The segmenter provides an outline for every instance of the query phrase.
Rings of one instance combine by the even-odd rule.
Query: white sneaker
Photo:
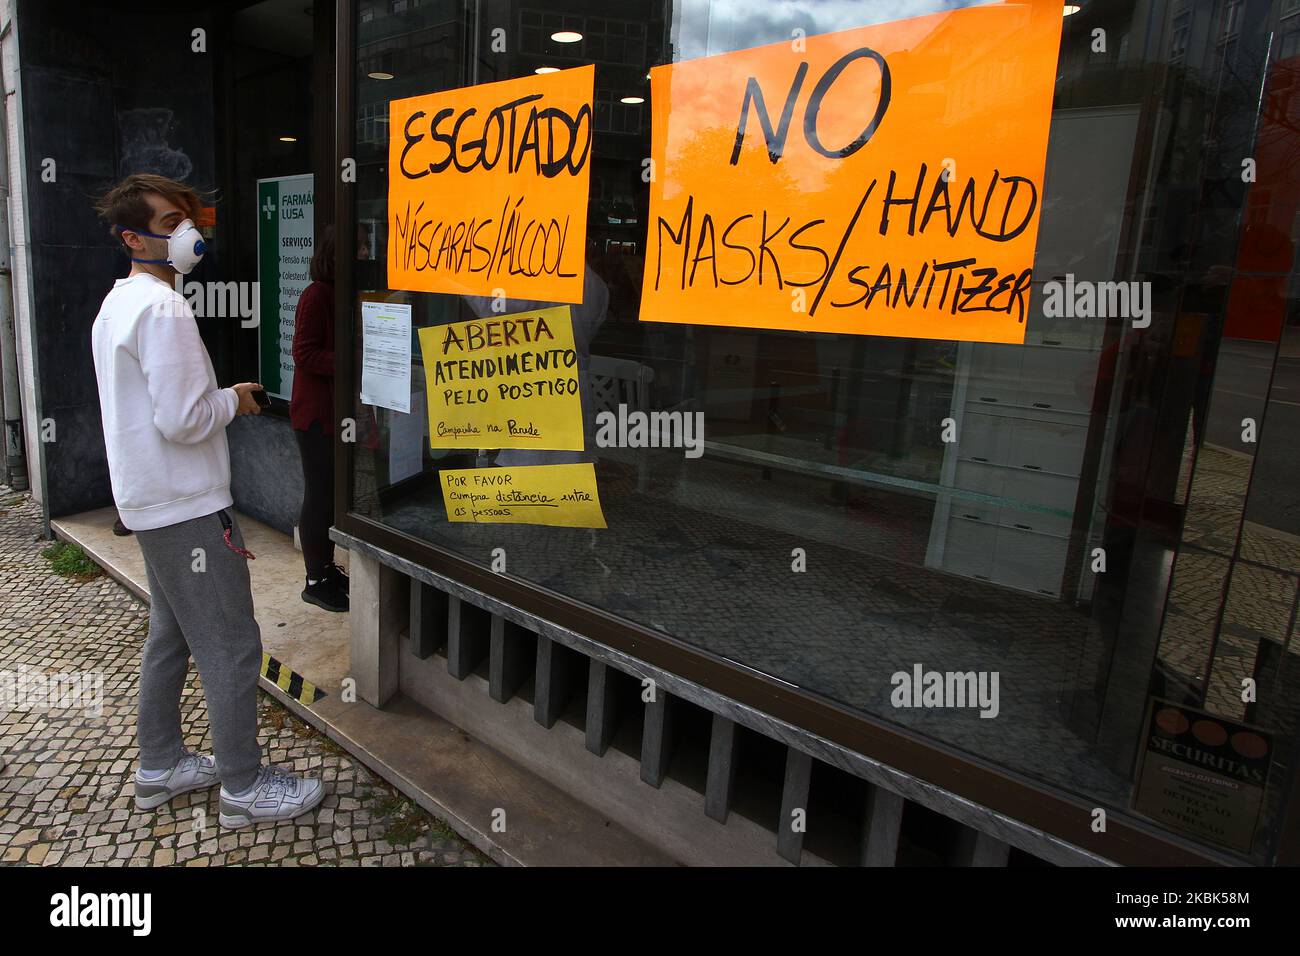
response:
[[[134,774],[135,792],[135,805],[138,810],[153,809],[169,801],[174,797],[183,793],[213,787],[218,781],[215,759],[208,755],[187,751],[174,768],[159,777],[145,776],[140,768]]]
[[[219,821],[224,828],[241,828],[259,823],[282,821],[292,819],[313,809],[324,799],[324,787],[320,778],[298,776],[281,767],[270,765],[261,767],[251,789],[245,793],[235,796],[223,785],[220,792]]]

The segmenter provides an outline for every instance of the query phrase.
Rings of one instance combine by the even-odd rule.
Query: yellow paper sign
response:
[[[600,503],[594,468],[591,463],[577,463],[442,471],[441,477],[448,520],[453,522],[533,524],[572,527],[606,528]]]
[[[589,66],[390,101],[388,288],[415,291],[494,295],[501,289],[508,298],[577,303],[582,301],[587,202],[592,134],[593,66]]]
[[[569,306],[551,308],[421,328],[418,332],[424,367],[431,448],[525,448],[537,450],[583,450],[584,439],[578,368]]]
[[[945,12],[657,67],[651,71],[654,177],[651,184],[646,264],[640,318],[648,321],[996,342],[1023,342],[1062,20],[1060,0],[1019,0]]]

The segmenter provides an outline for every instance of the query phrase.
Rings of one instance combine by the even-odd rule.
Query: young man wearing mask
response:
[[[142,653],[137,730],[141,761],[135,779],[137,809],[156,808],[181,793],[209,788],[221,781],[219,822],[229,828],[289,819],[315,808],[324,796],[323,782],[264,765],[257,736],[257,689],[262,653],[242,535],[233,511],[226,427],[237,414],[259,414],[254,382],[220,389],[188,301],[175,289],[176,277],[190,272],[205,252],[202,238],[194,224],[202,204],[192,188],[158,175],[138,174],[127,177],[101,198],[95,207],[132,261],[130,273],[110,289],[92,326],[92,345],[113,495],[123,524],[135,534],[144,557],[150,591],[150,630]],[[185,749],[178,708],[192,654],[206,698],[215,758]]]

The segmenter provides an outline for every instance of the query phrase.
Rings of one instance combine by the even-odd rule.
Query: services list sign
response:
[[[314,242],[314,190],[312,174],[257,180],[259,332],[259,379],[269,396],[290,400],[295,366],[292,351],[298,301],[311,279],[309,274]]]
[[[472,295],[502,295],[506,298],[575,303],[582,302],[587,203],[592,136],[592,104],[595,67],[589,66],[391,101],[389,105],[389,217],[388,287],[392,289]]]
[[[641,319],[649,321],[1009,343],[1023,343],[1062,21],[1060,0],[1026,0],[960,9],[652,68],[652,179]]]

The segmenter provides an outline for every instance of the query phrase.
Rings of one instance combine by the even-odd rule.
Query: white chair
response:
[[[592,397],[593,416],[603,410],[617,414],[619,404],[627,405],[629,411],[648,411],[650,384],[654,378],[654,369],[633,360],[591,355],[588,367],[588,379]],[[644,450],[636,448],[638,491],[645,492],[648,487],[647,458]]]

